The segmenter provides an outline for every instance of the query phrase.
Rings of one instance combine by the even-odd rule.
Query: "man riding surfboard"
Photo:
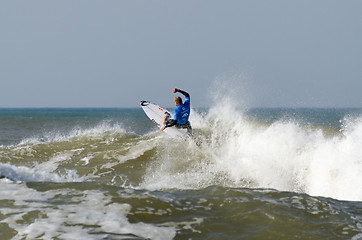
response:
[[[164,126],[159,130],[162,131],[166,128],[169,127],[174,126],[177,128],[186,128],[188,133],[192,136],[192,129],[191,125],[189,121],[190,111],[190,95],[186,92],[182,90],[175,88],[174,87],[173,92],[173,93],[177,93],[178,92],[184,95],[185,99],[184,104],[182,101],[181,97],[178,96],[174,98],[174,100],[176,108],[174,111],[174,119],[169,119],[170,115],[165,115],[163,119]]]

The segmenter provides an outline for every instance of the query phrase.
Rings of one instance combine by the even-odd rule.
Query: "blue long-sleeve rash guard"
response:
[[[174,117],[173,121],[170,121],[164,126],[169,127],[173,126],[177,124],[179,125],[182,125],[187,123],[190,115],[190,95],[186,92],[181,90],[177,91],[179,92],[185,96],[185,100],[184,103],[178,106],[177,107],[174,111]]]
[[[190,99],[191,98],[187,97],[185,98],[185,102],[177,107],[174,111],[174,120],[178,121],[177,122],[177,124],[183,125],[183,124],[187,123],[190,115]]]

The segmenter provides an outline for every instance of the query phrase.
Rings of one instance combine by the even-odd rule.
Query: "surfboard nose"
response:
[[[141,106],[146,106],[150,103],[148,101],[140,101]]]

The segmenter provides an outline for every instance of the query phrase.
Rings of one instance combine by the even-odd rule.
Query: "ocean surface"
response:
[[[140,108],[125,109],[0,109],[0,239],[220,239],[348,239],[355,240],[362,239],[362,109],[241,109],[231,104],[220,103],[210,108],[192,110],[190,119],[194,130],[194,139],[172,139],[157,129]]]

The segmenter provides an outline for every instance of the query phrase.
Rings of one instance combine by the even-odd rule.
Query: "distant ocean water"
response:
[[[124,109],[0,109],[0,239],[353,239],[362,239],[362,109],[238,109],[231,104],[223,103],[208,109],[195,109],[190,113],[196,139],[187,141],[171,139],[157,129],[140,108]]]

